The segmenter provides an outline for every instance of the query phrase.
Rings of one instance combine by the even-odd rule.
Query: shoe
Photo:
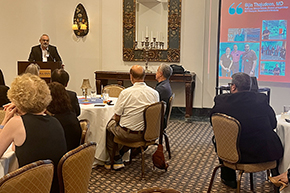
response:
[[[123,163],[122,159],[118,159],[117,161],[114,161],[113,168],[114,170],[118,170],[125,167],[124,163]],[[106,162],[104,166],[106,169],[110,170],[111,168],[111,162],[109,161],[110,162]]]
[[[230,188],[236,189],[237,187],[237,182],[235,181],[229,181],[222,179],[221,178],[222,183],[226,185],[227,186],[232,187]]]
[[[282,180],[274,177],[269,177],[269,179],[276,187],[280,187],[279,191],[282,191],[286,186],[287,188],[288,184],[282,181],[280,181]]]

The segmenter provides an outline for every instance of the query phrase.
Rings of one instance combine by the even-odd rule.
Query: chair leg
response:
[[[118,144],[116,143],[114,143],[113,151],[110,159],[111,163],[111,171],[113,169],[114,161],[115,153],[118,147]]]
[[[171,155],[169,141],[167,134],[164,132],[163,134],[165,139],[166,149],[168,153],[169,159],[171,159]]]
[[[216,170],[222,166],[222,164],[221,164],[217,166],[216,166],[213,171],[210,183],[208,189],[207,193],[210,193],[212,187],[216,172],[218,171]]]
[[[132,153],[133,149],[131,147],[130,151],[131,149],[130,155],[130,157],[129,164],[133,163],[132,162],[133,154]]]
[[[270,171],[271,170],[266,170],[266,175],[267,173],[266,177],[266,181],[269,181]]]
[[[250,186],[252,192],[254,188],[253,181],[253,173],[250,173]]]
[[[141,147],[141,168],[142,172],[141,176],[143,179],[144,175],[144,169],[145,165],[144,154],[144,150],[142,146]]]
[[[241,180],[242,176],[242,175],[244,171],[240,170],[242,171],[239,171],[239,173],[237,183],[237,188],[236,193],[240,193]]]

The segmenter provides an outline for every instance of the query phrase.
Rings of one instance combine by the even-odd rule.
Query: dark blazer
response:
[[[67,91],[67,92],[70,98],[72,107],[73,109],[73,111],[76,115],[77,116],[81,115],[80,114],[80,108],[78,100],[77,95],[75,92],[68,90]]]
[[[283,148],[279,137],[274,131],[277,125],[277,122],[275,114],[273,110],[270,106],[267,101],[267,96],[262,93],[250,92],[246,91],[232,94],[225,94],[216,96],[214,100],[215,104],[211,112],[211,116],[214,113],[222,113],[226,114],[235,118],[240,122],[241,126],[241,133],[240,138],[239,145],[241,156],[240,163],[257,163],[277,160],[283,157]]]
[[[43,61],[42,58],[42,54],[41,45],[38,45],[33,47],[32,46],[31,50],[28,60],[28,61],[32,62],[37,61]],[[49,54],[48,61],[60,62],[62,61],[60,55],[59,55],[56,47],[51,45],[49,45],[48,48]]]
[[[10,102],[7,96],[7,92],[9,89],[10,88],[4,85],[0,85],[0,107],[1,107],[5,104],[9,103]]]

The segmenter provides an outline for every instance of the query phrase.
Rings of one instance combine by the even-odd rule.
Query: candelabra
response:
[[[152,71],[148,70],[149,53],[150,49],[151,50],[163,49],[164,47],[164,42],[160,42],[156,41],[156,37],[152,38],[154,40],[150,42],[149,41],[149,37],[145,37],[145,41],[142,41],[141,43],[141,47],[143,51],[143,59],[145,59],[145,72],[149,73]],[[137,51],[138,47],[138,42],[136,39],[135,44],[135,48]]]

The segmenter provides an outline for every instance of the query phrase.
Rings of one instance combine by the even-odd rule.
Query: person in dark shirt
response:
[[[276,66],[273,70],[273,74],[276,75],[280,75],[281,71],[280,66],[279,68],[279,64],[276,64]]]
[[[74,149],[80,145],[80,142],[82,130],[79,121],[76,116],[76,114],[72,112],[72,108],[70,99],[63,85],[57,82],[53,82],[48,84],[49,87],[51,92],[52,100],[50,104],[48,105],[47,109],[52,115],[53,116],[58,119],[62,126],[63,127],[67,145],[67,150],[69,151],[73,149]]]
[[[155,88],[155,90],[157,90],[159,94],[159,101],[163,101],[166,102],[166,110],[164,124],[164,128],[166,128],[167,121],[166,118],[168,114],[168,103],[170,98],[172,94],[172,90],[169,81],[169,79],[172,74],[173,70],[172,69],[168,64],[162,63],[158,68],[157,72],[156,73],[155,78],[158,82]]]
[[[49,37],[47,34],[43,34],[40,38],[39,40],[40,44],[36,46],[32,47],[28,60],[28,61],[33,62],[38,61],[45,62],[50,61],[62,63],[62,60],[59,54],[58,53],[57,49],[55,46],[49,45]]]
[[[65,87],[67,87],[69,80],[69,74],[63,69],[55,69],[52,73],[51,78],[52,82],[57,82],[61,84]],[[75,92],[68,90],[66,90],[70,98],[73,112],[78,116],[80,115],[80,108],[78,100],[77,95]]]
[[[5,85],[5,82],[3,74],[1,68],[0,70],[0,107],[1,109],[3,105],[8,103],[10,102],[7,96],[7,92],[9,89],[9,87]]]
[[[270,31],[269,32],[268,28],[267,26],[263,32],[262,36],[264,40],[268,40],[269,39]]]
[[[241,131],[239,139],[239,148],[241,156],[239,163],[255,163],[268,162],[278,160],[283,157],[283,147],[279,137],[274,130],[276,128],[277,124],[276,116],[274,111],[268,103],[267,96],[263,93],[253,92],[249,91],[251,86],[251,79],[249,75],[245,73],[237,73],[232,76],[232,82],[230,88],[230,93],[219,95],[216,96],[214,100],[215,104],[211,111],[210,116],[211,116],[215,113],[222,113],[235,118],[241,123]],[[222,167],[221,172],[221,178],[223,183],[233,188],[237,187],[235,171],[226,167]],[[272,170],[272,174],[276,175],[278,170]]]

